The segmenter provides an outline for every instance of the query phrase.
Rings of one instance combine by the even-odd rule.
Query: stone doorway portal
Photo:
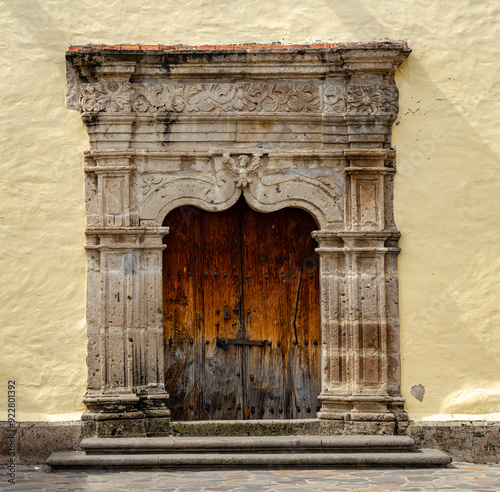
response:
[[[84,400],[88,433],[96,435],[161,435],[169,432],[171,399],[165,385],[165,345],[163,323],[163,263],[164,237],[170,233],[163,221],[170,212],[184,206],[194,206],[208,213],[229,210],[243,196],[252,210],[261,213],[277,212],[290,207],[308,212],[318,226],[313,235],[318,244],[321,336],[318,341],[321,362],[318,419],[335,424],[337,431],[394,433],[405,419],[400,381],[397,260],[399,234],[393,219],[393,197],[395,153],[391,146],[391,129],[398,112],[398,93],[393,76],[410,51],[402,42],[293,49],[166,50],[138,51],[85,48],[67,52],[69,106],[81,111],[90,137],[90,150],[85,153],[86,188],[88,387]],[[246,351],[269,350],[259,346]]]
[[[302,210],[288,208],[265,214],[253,211],[242,198],[227,211],[214,213],[191,207],[180,207],[169,213],[163,224],[169,228],[163,258],[163,310],[166,347],[165,354],[166,386],[169,396],[172,420],[221,420],[314,418],[319,410],[320,368],[319,264],[312,232],[317,226],[311,216]]]

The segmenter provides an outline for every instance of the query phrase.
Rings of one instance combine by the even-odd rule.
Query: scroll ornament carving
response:
[[[306,166],[302,169],[295,168],[291,173],[293,164],[265,152],[238,151],[226,150],[201,157],[188,169],[182,169],[180,161],[177,168],[155,172],[148,171],[139,174],[141,224],[158,225],[168,211],[188,197],[192,200],[196,198],[196,205],[210,209],[224,210],[233,204],[242,192],[260,210],[271,211],[285,206],[290,201],[299,202],[317,218],[320,225],[325,228],[331,227],[339,228],[343,221],[343,197],[345,193],[344,175],[339,168],[334,168],[321,164],[313,168]]]
[[[239,111],[292,112],[306,112],[319,111],[320,107],[319,89],[317,85],[313,84],[303,84],[293,83],[289,84],[267,83],[244,83],[237,85],[235,101],[235,108]]]
[[[293,112],[303,111],[307,112],[318,111],[320,107],[320,102],[318,86],[314,84],[252,83],[238,83],[234,84],[216,83],[185,84],[180,83],[173,84],[142,84],[135,87],[134,110],[141,112],[170,111],[179,113],[184,112],[232,112],[236,111]]]
[[[177,113],[199,112],[203,113],[232,112],[283,112],[298,113],[319,111],[358,114],[370,114],[384,112],[396,113],[398,109],[398,93],[396,87],[380,85],[325,86],[322,99],[320,95],[320,86],[312,83],[263,83],[259,82],[245,83],[204,83],[136,84],[112,82],[82,84],[80,102],[81,110],[87,112],[103,112],[134,111],[142,113],[163,111]]]

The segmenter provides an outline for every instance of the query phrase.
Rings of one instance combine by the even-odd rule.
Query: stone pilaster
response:
[[[164,348],[162,318],[162,281],[161,272],[163,244],[161,239],[169,231],[165,228],[148,229],[133,228],[107,229],[88,229],[87,234],[88,268],[89,273],[88,296],[88,390],[83,402],[89,407],[83,420],[96,421],[95,432],[99,435],[115,435],[121,433],[128,435],[147,435],[148,417],[167,418],[169,414],[167,407],[168,396],[164,386]]]
[[[323,378],[320,399],[323,405],[319,417],[323,419],[343,419],[357,421],[385,421],[404,420],[403,399],[400,394],[399,342],[397,276],[398,232],[395,228],[392,215],[392,174],[396,171],[392,163],[394,152],[386,149],[350,149],[343,152],[350,164],[345,169],[347,190],[345,198],[346,230],[339,232],[318,231],[314,234],[319,244],[318,252],[321,259],[321,303],[323,327]]]

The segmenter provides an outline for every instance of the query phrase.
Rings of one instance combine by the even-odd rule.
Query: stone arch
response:
[[[257,153],[238,153],[228,152],[206,156],[201,156],[193,161],[192,169],[179,175],[157,174],[148,174],[141,177],[144,188],[140,212],[140,221],[147,221],[149,225],[161,225],[163,219],[171,210],[184,205],[192,205],[208,211],[223,211],[235,204],[242,193],[252,209],[261,212],[271,212],[288,207],[293,207],[303,209],[313,216],[320,229],[325,230],[340,229],[343,222],[343,181],[338,168],[336,173],[328,175],[320,173],[307,175],[305,171],[290,174],[291,163],[279,156],[274,156],[272,152],[264,151]],[[272,174],[263,172],[270,167],[284,170],[287,174]],[[240,166],[240,162],[248,162],[247,167]]]

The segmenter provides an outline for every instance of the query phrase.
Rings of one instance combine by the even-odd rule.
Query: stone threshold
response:
[[[51,455],[47,463],[53,471],[86,470],[115,471],[120,470],[162,470],[191,468],[202,469],[238,469],[261,468],[295,468],[299,467],[310,468],[319,467],[323,468],[364,467],[428,467],[445,466],[451,462],[451,458],[441,451],[426,449],[411,453],[373,453],[369,452],[361,453],[259,453],[251,454],[237,453],[212,454],[202,453],[180,454],[144,454],[88,455],[82,452],[56,452]]]
[[[239,453],[243,452],[262,453],[276,452],[281,453],[295,453],[299,452],[318,453],[333,452],[337,453],[354,452],[412,452],[416,451],[414,440],[406,436],[266,436],[216,437],[208,437],[106,438],[84,438],[80,445],[87,455],[98,455],[118,453],[131,454],[199,453]]]
[[[84,451],[53,452],[46,462],[53,471],[80,470],[97,470],[112,471],[121,469],[136,470],[150,469],[207,468],[244,469],[251,468],[340,467],[433,466],[445,466],[451,462],[451,456],[437,450],[417,449],[413,439],[406,436],[381,435],[377,436],[361,435],[339,436],[327,436],[191,437],[125,438],[84,438],[80,445]]]

